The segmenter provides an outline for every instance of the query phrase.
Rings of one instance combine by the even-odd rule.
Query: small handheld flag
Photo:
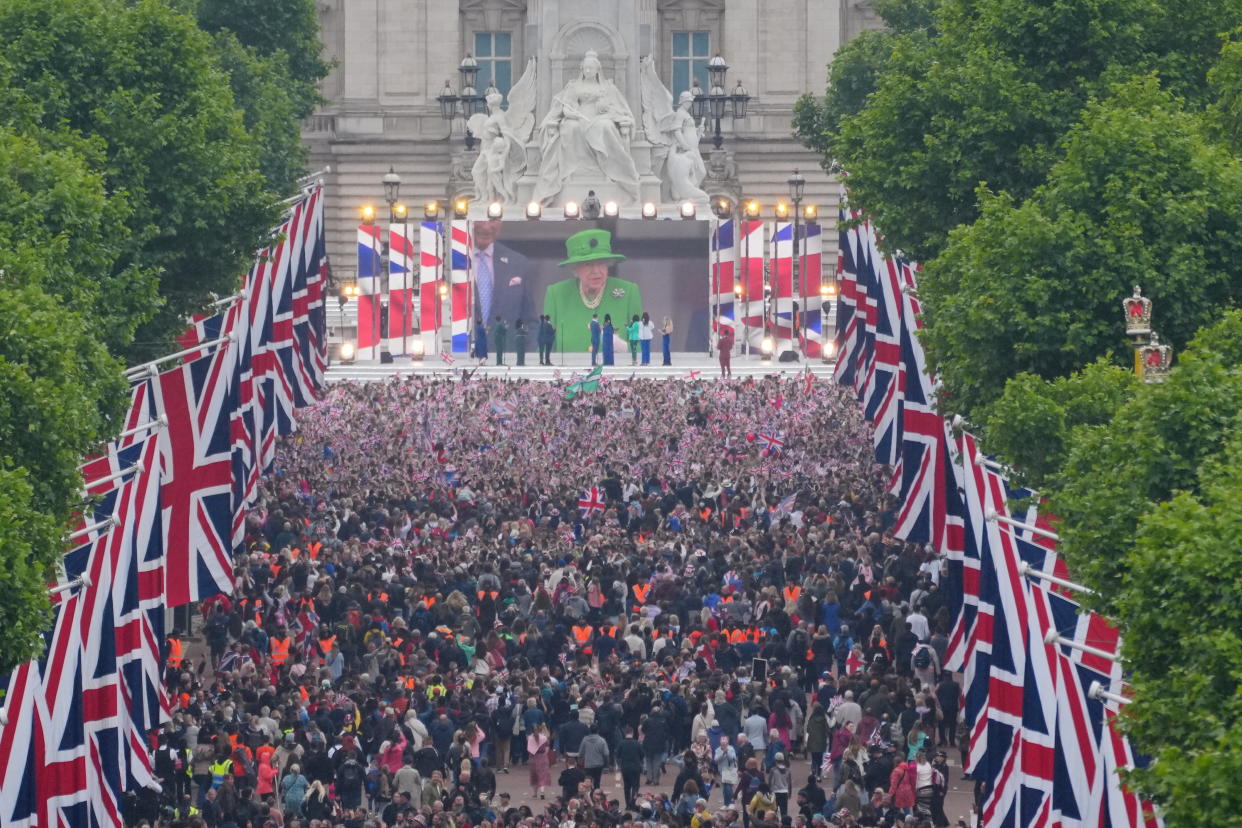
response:
[[[603,370],[602,366],[597,366],[583,378],[570,383],[566,388],[565,395],[565,399],[572,400],[580,393],[588,391],[594,391],[599,389]]]

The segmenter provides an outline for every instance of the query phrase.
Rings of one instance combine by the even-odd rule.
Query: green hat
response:
[[[589,229],[574,234],[566,240],[567,259],[558,264],[562,267],[574,264],[593,261],[624,261],[625,257],[611,252],[611,234],[608,230],[596,229]]]

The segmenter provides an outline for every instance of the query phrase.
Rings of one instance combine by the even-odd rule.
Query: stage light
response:
[[[354,361],[356,357],[356,349],[353,343],[349,342],[345,342],[341,344],[339,351],[339,355],[342,362],[350,363]]]
[[[822,285],[820,291],[821,295],[826,298],[830,298],[835,297],[836,293],[835,284],[827,283]]]
[[[747,202],[744,207],[744,213],[747,218],[752,219],[759,218],[761,206],[757,201],[752,200]]]
[[[784,219],[788,217],[789,213],[789,207],[785,202],[781,202],[776,205],[775,212],[777,219]]]
[[[487,210],[488,219],[496,220],[501,219],[503,215],[503,203],[496,201],[489,204]]]
[[[575,219],[579,217],[579,204],[573,200],[565,202],[563,210],[564,217],[568,219]]]
[[[438,293],[441,299],[447,298],[449,292],[449,288],[447,283],[443,281],[440,281],[438,287]]]
[[[817,205],[812,204],[804,205],[803,212],[803,218],[809,221],[813,221],[817,219]]]
[[[761,353],[765,356],[769,357],[773,354],[775,347],[775,340],[770,336],[765,336],[761,342]]]
[[[604,205],[604,215],[613,218],[617,217],[619,213],[619,204],[615,201],[607,201]]]
[[[739,283],[734,286],[734,294],[740,299],[743,292],[743,286]]]
[[[683,219],[694,219],[696,215],[697,209],[695,203],[688,200],[681,203],[680,208],[680,214]]]
[[[542,206],[538,201],[531,201],[526,206],[525,214],[528,219],[537,219],[541,218]]]
[[[362,220],[366,223],[370,223],[374,221],[375,217],[375,208],[371,205],[363,205],[360,209]]]
[[[434,220],[438,218],[440,210],[440,204],[436,201],[429,201],[424,204],[424,218],[430,220]]]
[[[393,212],[396,218],[402,222],[404,222],[407,215],[408,209],[406,205],[402,203],[398,203],[393,206]]]
[[[641,214],[644,219],[653,219],[657,217],[658,211],[657,205],[653,202],[644,202],[641,209]]]
[[[714,213],[719,219],[724,220],[729,219],[732,214],[732,205],[729,200],[721,198],[714,201],[713,206]]]
[[[346,284],[341,289],[341,295],[347,300],[357,298],[360,294],[360,290],[356,284]]]
[[[462,198],[454,200],[453,208],[455,218],[462,219],[467,217],[469,206],[469,200]]]
[[[414,336],[411,341],[410,350],[410,357],[421,359],[425,353],[425,348],[421,336]]]

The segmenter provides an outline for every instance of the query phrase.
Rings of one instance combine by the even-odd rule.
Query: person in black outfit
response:
[[[946,671],[936,688],[936,696],[941,708],[942,716],[938,723],[938,740],[941,745],[947,744],[956,747],[957,719],[961,696],[961,689],[950,673]]]
[[[635,801],[638,793],[640,776],[643,766],[643,751],[641,746],[634,736],[634,730],[631,726],[625,729],[625,737],[616,745],[615,758],[622,777],[623,790],[626,807],[632,809],[636,807]]]

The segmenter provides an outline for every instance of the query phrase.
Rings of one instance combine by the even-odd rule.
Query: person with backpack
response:
[[[833,639],[833,653],[836,664],[838,678],[846,676],[847,662],[854,645],[848,626],[843,624],[838,633]]]
[[[939,658],[933,647],[926,643],[920,643],[914,650],[911,657],[911,668],[915,677],[926,690],[935,687],[940,665]]]
[[[365,770],[351,754],[337,771],[335,781],[335,792],[343,808],[352,810],[361,807],[362,797],[366,775]]]

